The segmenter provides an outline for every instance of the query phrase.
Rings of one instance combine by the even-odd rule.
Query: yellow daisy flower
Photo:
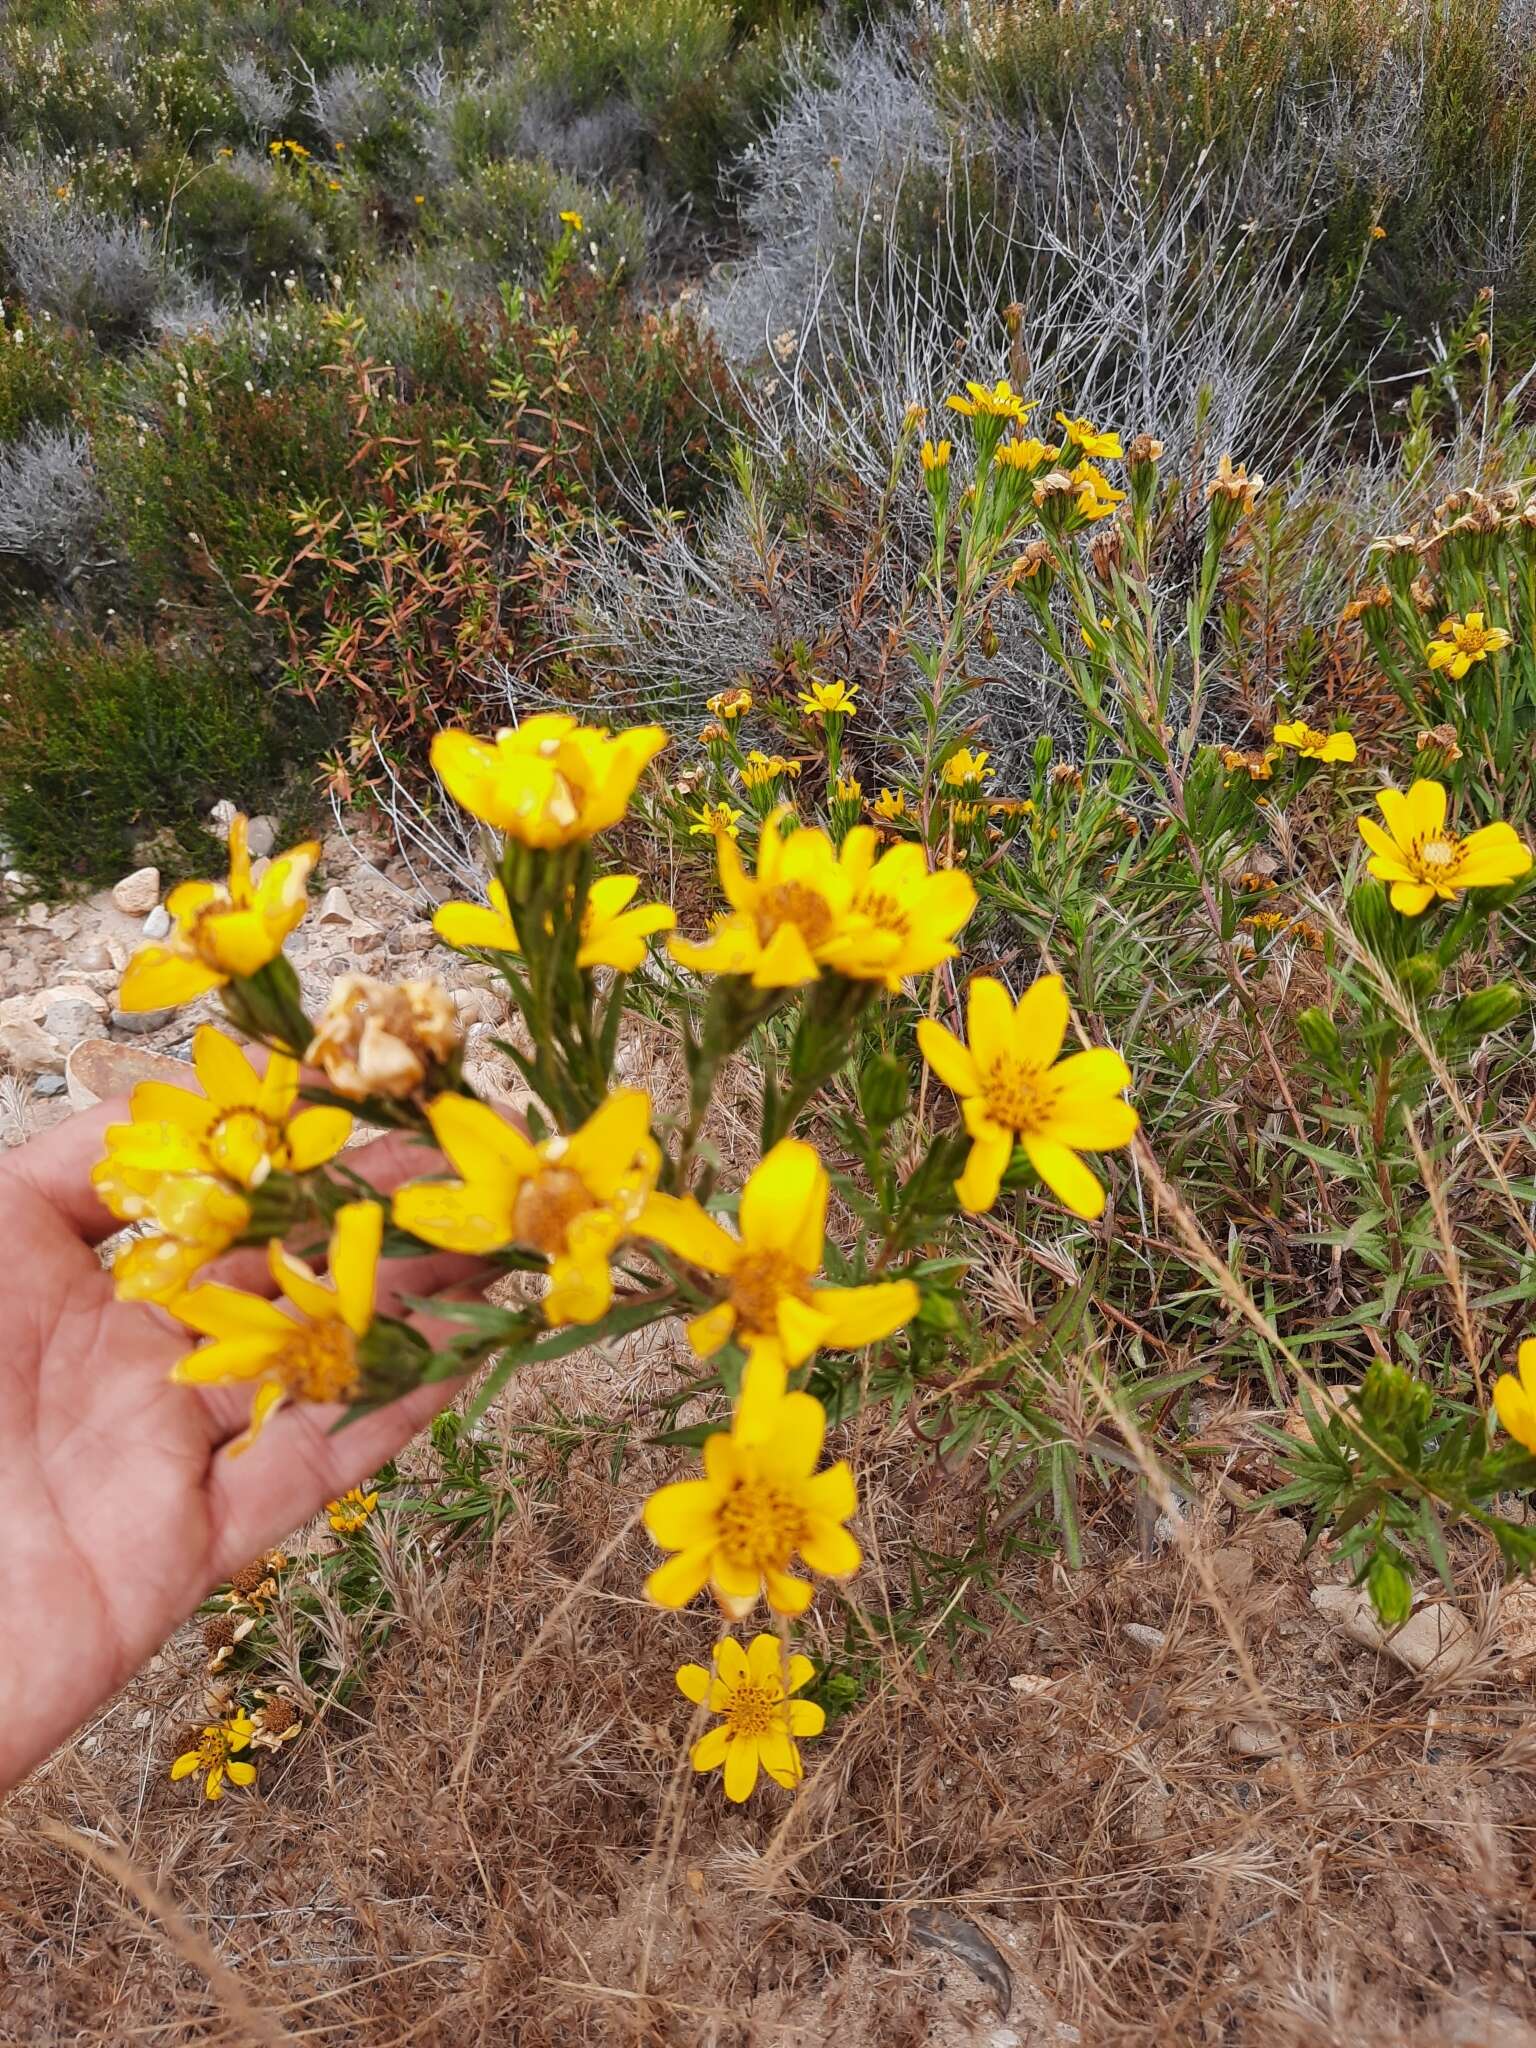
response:
[[[905,791],[895,791],[882,787],[871,808],[874,815],[884,820],[893,822],[907,818],[910,812]]]
[[[787,1371],[803,1364],[820,1348],[857,1349],[895,1332],[916,1314],[920,1299],[914,1282],[904,1279],[851,1287],[815,1285],[823,1261],[829,1178],[814,1149],[802,1141],[786,1138],[774,1146],[749,1177],[740,1197],[737,1237],[710,1218],[694,1198],[652,1194],[634,1230],[726,1284],[717,1302],[688,1323],[688,1336],[697,1356],[709,1357],[734,1336],[749,1355],[737,1421],[738,1433],[756,1435],[756,1415],[782,1397]]]
[[[921,466],[927,474],[947,469],[952,459],[952,443],[947,439],[942,439],[936,443],[926,438],[921,446],[920,453]]]
[[[675,1673],[678,1690],[694,1705],[706,1704],[721,1720],[694,1744],[689,1757],[697,1773],[722,1768],[725,1795],[736,1804],[745,1801],[754,1789],[760,1770],[784,1787],[793,1789],[804,1773],[795,1739],[819,1735],[825,1727],[825,1711],[816,1703],[792,1697],[814,1676],[814,1666],[804,1654],[791,1653],[785,1661],[777,1636],[764,1633],[755,1638],[745,1651],[733,1638],[724,1638],[713,1651],[713,1673],[698,1664],[686,1663]]]
[[[751,750],[739,771],[739,778],[744,789],[750,791],[765,787],[786,774],[799,776],[801,765],[780,754],[767,755],[760,750]]]
[[[1000,466],[1032,473],[1045,467],[1061,453],[1059,445],[1047,443],[1035,437],[1026,437],[1003,442],[997,450],[993,460]]]
[[[952,395],[945,402],[948,408],[958,414],[970,418],[992,418],[1012,421],[1022,427],[1035,407],[1035,402],[1024,400],[1014,392],[1009,381],[999,379],[991,389],[983,384],[967,380],[965,395]]]
[[[219,1283],[199,1285],[166,1304],[179,1321],[213,1341],[184,1356],[172,1369],[171,1379],[181,1384],[208,1385],[255,1382],[249,1429],[230,1451],[241,1451],[254,1441],[271,1415],[288,1400],[325,1403],[350,1401],[358,1392],[363,1378],[358,1346],[370,1331],[385,1212],[377,1202],[347,1203],[335,1215],[328,1257],[328,1284],[275,1240],[268,1247],[269,1269],[285,1300],[300,1313],[297,1320],[272,1301]]]
[[[1323,732],[1298,719],[1275,727],[1272,736],[1273,741],[1280,746],[1294,748],[1301,757],[1327,763],[1353,763],[1358,755],[1354,737],[1346,731]]]
[[[1443,620],[1439,628],[1439,636],[1428,643],[1427,659],[1430,669],[1443,670],[1451,677],[1458,680],[1465,676],[1473,664],[1485,661],[1490,653],[1499,652],[1511,644],[1511,635],[1504,629],[1487,626],[1483,611],[1469,611],[1464,620],[1454,616]]]
[[[548,850],[586,840],[616,823],[625,814],[641,772],[666,743],[666,732],[655,726],[636,727],[614,734],[601,727],[585,727],[566,714],[538,714],[486,741],[456,728],[437,733],[431,748],[432,764],[442,782],[464,809],[525,846]]]
[[[1098,1047],[1058,1060],[1069,1021],[1068,999],[1060,976],[1040,977],[1015,1003],[1001,981],[979,976],[969,985],[968,1045],[932,1018],[919,1021],[918,1040],[925,1059],[937,1076],[961,1098],[965,1125],[974,1143],[955,1192],[966,1211],[980,1213],[992,1208],[1017,1138],[1042,1181],[1077,1215],[1096,1219],[1106,1206],[1104,1190],[1077,1154],[1082,1150],[1100,1151],[1128,1145],[1138,1127],[1137,1113],[1120,1096],[1132,1076],[1118,1052]]]
[[[626,908],[640,886],[639,877],[615,875],[600,877],[591,884],[582,917],[581,940],[575,964],[583,970],[605,965],[627,973],[640,965],[645,956],[648,936],[675,927],[675,912],[659,903]],[[433,929],[444,942],[461,950],[521,951],[520,943],[504,888],[493,878],[488,882],[489,907],[462,902],[445,903],[434,915]]]
[[[944,763],[941,778],[948,787],[965,787],[991,780],[993,772],[988,765],[989,753],[985,750],[972,751],[969,747],[960,747]]]
[[[801,693],[796,700],[800,708],[814,716],[821,717],[830,713],[852,715],[859,687],[840,678],[831,682],[813,680],[806,691]]]
[[[558,216],[562,224],[570,228],[576,234],[583,232],[585,224],[582,214],[577,210],[562,210]]]
[[[251,1207],[243,1194],[213,1174],[196,1169],[194,1142],[171,1125],[117,1127],[136,1131],[161,1148],[159,1163],[150,1168],[131,1164],[120,1149],[99,1163],[92,1176],[98,1195],[113,1215],[152,1224],[154,1230],[127,1243],[114,1257],[112,1269],[115,1292],[122,1299],[168,1302],[189,1285],[199,1270],[230,1247],[251,1225]],[[183,1167],[167,1170],[178,1144],[186,1147]]]
[[[715,717],[730,721],[751,712],[753,705],[753,694],[749,688],[739,685],[706,698],[706,707]]]
[[[724,802],[702,804],[691,813],[690,836],[715,836],[723,834],[734,840],[738,839],[740,821],[745,814],[741,809]]]
[[[1509,824],[1501,821],[1479,828],[1463,839],[1446,830],[1447,791],[1443,784],[1423,779],[1415,781],[1406,795],[1394,789],[1380,790],[1376,800],[1388,827],[1386,831],[1368,816],[1357,820],[1359,831],[1372,853],[1366,868],[1374,878],[1389,884],[1392,907],[1409,917],[1421,914],[1435,898],[1449,902],[1467,888],[1498,887],[1517,879],[1531,868],[1533,856]]]
[[[1072,442],[1084,457],[1094,459],[1123,459],[1124,452],[1118,432],[1097,430],[1090,421],[1082,416],[1070,417],[1059,410],[1054,417],[1065,431],[1066,438]]]
[[[486,1105],[458,1095],[439,1096],[427,1112],[438,1145],[461,1176],[456,1180],[418,1180],[395,1192],[392,1213],[400,1226],[440,1249],[481,1255],[516,1243],[546,1255],[552,1263],[544,1313],[550,1324],[592,1322],[605,1314],[612,1300],[611,1253],[622,1239],[632,1234],[659,1172],[660,1153],[649,1132],[651,1104],[644,1090],[619,1090],[610,1095],[579,1131],[536,1144]]]
[[[843,1460],[818,1473],[827,1419],[822,1404],[806,1392],[790,1392],[761,1407],[749,1434],[740,1423],[706,1439],[703,1449],[704,1477],[665,1485],[651,1495],[644,1509],[645,1526],[660,1549],[677,1553],[647,1579],[646,1594],[664,1608],[685,1607],[708,1583],[723,1610],[738,1620],[750,1612],[761,1596],[777,1614],[800,1615],[809,1606],[815,1588],[789,1571],[797,1553],[811,1571],[827,1577],[845,1577],[858,1569],[862,1551],[843,1525],[858,1507],[852,1468]]]
[[[1526,1339],[1519,1345],[1516,1374],[1504,1373],[1497,1378],[1493,1392],[1494,1405],[1499,1419],[1507,1433],[1527,1450],[1536,1455],[1536,1339]]]
[[[968,874],[954,867],[930,872],[924,848],[910,840],[881,852],[880,837],[871,826],[858,825],[848,833],[840,853],[840,867],[854,884],[849,908],[855,917],[868,921],[877,934],[896,940],[895,948],[880,966],[843,967],[835,944],[825,950],[825,964],[860,978],[879,978],[894,992],[906,977],[927,972],[959,954],[954,939],[976,908],[976,889]]]
[[[845,772],[840,772],[837,777],[833,792],[835,799],[841,802],[858,804],[862,799],[863,786],[856,776]]]
[[[248,1787],[256,1783],[256,1766],[247,1759],[237,1758],[237,1753],[248,1751],[256,1731],[254,1722],[241,1710],[219,1721],[203,1727],[199,1746],[178,1756],[170,1766],[171,1781],[178,1781],[200,1771],[204,1772],[204,1795],[211,1802],[223,1799],[225,1778],[237,1786]]]
[[[379,1496],[376,1490],[364,1493],[361,1488],[353,1487],[339,1498],[326,1502],[325,1507],[329,1526],[334,1533],[348,1535],[357,1533],[364,1528],[377,1506]]]
[[[308,879],[321,854],[318,842],[307,842],[271,860],[259,883],[252,883],[245,816],[236,815],[229,829],[230,871],[226,882],[186,882],[175,887],[165,905],[175,927],[168,941],[142,945],[128,961],[118,997],[122,1010],[135,1012],[183,1004],[234,979],[253,976],[279,956],[286,939],[305,915]]]
[[[1077,508],[1081,517],[1090,522],[1095,522],[1111,515],[1117,506],[1125,499],[1126,493],[1113,487],[1092,462],[1085,460],[1076,465],[1070,473],[1070,481],[1077,491]]]

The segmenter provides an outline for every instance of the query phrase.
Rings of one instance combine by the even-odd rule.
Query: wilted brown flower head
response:
[[[1216,474],[1207,484],[1205,494],[1208,503],[1223,500],[1236,504],[1245,513],[1252,512],[1265,481],[1262,475],[1248,476],[1244,465],[1233,465],[1230,453],[1223,452],[1219,460]]]
[[[1434,727],[1419,730],[1416,736],[1416,746],[1421,753],[1434,753],[1447,763],[1454,762],[1463,756],[1454,727],[1448,723],[1442,723]]]
[[[357,973],[339,977],[321,1016],[307,1058],[320,1067],[338,1093],[355,1098],[377,1095],[403,1100],[418,1091],[433,1068],[446,1065],[460,1048],[462,1033],[447,991],[437,982],[414,979],[390,985]]]
[[[1164,444],[1150,434],[1143,433],[1135,435],[1127,447],[1126,459],[1129,466],[1134,466],[1156,462],[1160,459],[1164,451]]]
[[[1356,622],[1369,610],[1389,607],[1392,601],[1392,594],[1389,586],[1383,583],[1376,586],[1346,604],[1341,611],[1339,623],[1343,625]]]

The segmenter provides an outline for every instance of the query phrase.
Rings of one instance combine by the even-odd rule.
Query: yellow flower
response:
[[[754,699],[751,690],[743,686],[736,686],[706,699],[706,708],[717,717],[731,721],[752,711]]]
[[[905,791],[893,791],[883,786],[872,807],[873,814],[884,820],[893,821],[905,819],[909,814],[907,798]]]
[[[1498,652],[1511,644],[1511,635],[1503,629],[1486,625],[1484,612],[1469,610],[1464,621],[1454,616],[1442,621],[1439,631],[1441,637],[1430,640],[1427,650],[1428,665],[1435,670],[1443,669],[1455,680],[1464,677],[1472,665],[1486,660],[1488,654]]]
[[[204,1772],[204,1797],[213,1802],[224,1797],[224,1778],[236,1785],[247,1788],[256,1782],[256,1766],[248,1760],[236,1760],[236,1753],[248,1751],[256,1731],[254,1722],[241,1710],[219,1721],[203,1727],[198,1748],[179,1755],[172,1764],[169,1775],[172,1781],[178,1781],[198,1771]]]
[[[863,791],[862,785],[858,778],[848,773],[840,772],[834,786],[834,796],[838,801],[858,803],[862,799]]]
[[[1267,781],[1272,779],[1274,764],[1281,758],[1282,748],[1272,745],[1262,750],[1245,751],[1233,749],[1223,749],[1221,753],[1222,766],[1230,773],[1245,772],[1252,781]]]
[[[272,1413],[289,1400],[325,1403],[350,1401],[363,1383],[357,1346],[370,1330],[385,1211],[377,1202],[346,1203],[335,1215],[328,1257],[329,1284],[274,1240],[267,1249],[270,1275],[301,1319],[290,1316],[273,1301],[218,1283],[199,1285],[166,1304],[179,1321],[213,1341],[184,1356],[172,1369],[173,1382],[202,1385],[256,1382],[248,1430],[230,1451],[241,1451],[253,1442]]]
[[[1376,800],[1388,827],[1387,831],[1367,816],[1356,821],[1372,856],[1367,863],[1368,873],[1389,885],[1391,905],[1406,916],[1420,915],[1435,898],[1450,901],[1467,888],[1498,887],[1519,878],[1531,868],[1533,856],[1509,824],[1501,821],[1482,827],[1462,839],[1446,830],[1447,790],[1431,780],[1416,780],[1406,794],[1390,788],[1379,792]]]
[[[173,889],[165,906],[175,925],[169,941],[139,947],[125,969],[119,999],[123,1011],[141,1011],[185,1003],[234,979],[253,976],[279,956],[286,939],[305,915],[308,879],[321,854],[318,842],[305,842],[272,860],[259,883],[252,883],[245,816],[236,815],[229,828],[230,871],[226,882],[186,882]]]
[[[989,753],[985,750],[973,751],[968,747],[960,747],[945,761],[942,771],[942,780],[947,786],[959,788],[979,784],[992,779],[992,772],[988,765]]]
[[[1369,234],[1372,240],[1386,239],[1387,231],[1380,223],[1372,223],[1369,229]]]
[[[376,1490],[365,1493],[358,1487],[353,1487],[339,1498],[326,1502],[325,1509],[331,1530],[338,1534],[355,1534],[365,1526],[377,1506],[378,1494]]]
[[[709,1357],[734,1336],[749,1355],[735,1430],[741,1440],[760,1434],[759,1417],[768,1414],[783,1393],[786,1371],[802,1365],[820,1348],[858,1349],[890,1334],[910,1320],[919,1306],[918,1290],[909,1279],[844,1288],[814,1285],[823,1260],[829,1179],[814,1149],[800,1140],[784,1139],[774,1146],[750,1176],[739,1200],[739,1237],[732,1237],[692,1199],[653,1193],[635,1230],[726,1284],[720,1299],[688,1324],[689,1339],[698,1356]]]
[[[734,840],[739,839],[739,822],[746,813],[726,802],[706,803],[691,812],[690,836],[716,836],[722,834]]]
[[[1003,442],[997,450],[993,459],[998,465],[1031,472],[1043,468],[1060,454],[1060,447],[1032,437]]]
[[[242,1049],[216,1026],[200,1025],[193,1040],[193,1068],[203,1094],[158,1080],[137,1083],[130,1101],[133,1124],[110,1126],[105,1137],[110,1154],[115,1147],[126,1161],[148,1165],[150,1156],[130,1145],[130,1136],[149,1125],[183,1134],[196,1149],[199,1165],[249,1190],[260,1187],[272,1171],[306,1173],[335,1156],[351,1136],[353,1120],[347,1111],[325,1106],[306,1107],[293,1114],[300,1083],[300,1063],[288,1055],[274,1052],[259,1076]],[[165,1170],[179,1170],[170,1159]]]
[[[583,970],[604,965],[626,973],[638,967],[645,956],[647,936],[674,928],[676,916],[669,907],[655,904],[626,908],[641,885],[637,876],[602,876],[591,884],[584,910],[576,965]],[[490,907],[455,901],[441,906],[433,918],[434,930],[444,942],[462,950],[521,951],[520,943],[503,885],[493,878],[489,882]]]
[[[1123,501],[1127,494],[1114,488],[1092,462],[1085,460],[1078,463],[1070,473],[1070,481],[1077,491],[1077,508],[1081,517],[1090,522],[1095,522],[1111,515],[1117,505]]]
[[[1353,736],[1346,731],[1322,732],[1299,719],[1290,723],[1276,726],[1271,737],[1277,745],[1293,747],[1301,757],[1327,763],[1351,763],[1357,758],[1357,747]]]
[[[454,1180],[419,1180],[397,1191],[392,1199],[395,1222],[431,1245],[478,1255],[518,1243],[550,1259],[550,1283],[543,1310],[550,1324],[592,1322],[605,1314],[612,1300],[611,1253],[622,1239],[632,1234],[657,1178],[661,1155],[649,1132],[651,1104],[644,1090],[622,1090],[612,1093],[577,1132],[534,1143],[486,1105],[458,1095],[441,1095],[427,1110],[436,1141],[461,1178]]]
[[[1506,1373],[1497,1378],[1493,1392],[1494,1405],[1499,1419],[1507,1433],[1527,1450],[1536,1455],[1536,1339],[1526,1339],[1520,1344],[1517,1359],[1517,1375]]]
[[[321,1068],[335,1091],[359,1099],[373,1094],[404,1100],[417,1092],[433,1072],[452,1062],[462,1042],[462,1030],[447,991],[436,981],[412,980],[390,985],[357,973],[338,977],[318,1022],[306,1057]]]
[[[611,734],[603,727],[587,728],[566,714],[539,714],[485,742],[459,729],[439,732],[431,745],[432,764],[447,790],[468,812],[528,847],[548,850],[587,840],[623,817],[643,769],[667,742],[665,731],[652,725]]]
[[[925,439],[920,448],[920,464],[926,474],[948,469],[952,458],[952,443],[946,438],[935,443],[930,439]]]
[[[578,234],[584,231],[584,219],[580,212],[573,209],[560,211],[559,218],[562,224],[570,228],[573,232]]]
[[[835,948],[827,950],[827,964],[860,978],[879,978],[894,992],[905,977],[927,972],[959,954],[954,938],[972,914],[977,899],[974,885],[965,871],[952,867],[930,872],[924,848],[910,840],[880,853],[880,839],[872,827],[860,824],[848,833],[840,853],[840,867],[853,883],[851,914],[870,923],[877,934],[895,939],[895,948],[877,969],[871,964],[858,969],[841,965]]]
[[[693,1745],[689,1758],[697,1773],[722,1768],[725,1795],[735,1803],[745,1802],[755,1787],[760,1770],[789,1790],[801,1780],[803,1769],[795,1739],[819,1735],[825,1727],[825,1712],[818,1704],[792,1697],[814,1676],[814,1665],[801,1653],[791,1653],[786,1662],[777,1636],[765,1633],[755,1638],[745,1651],[733,1638],[724,1638],[713,1651],[713,1672],[693,1663],[683,1664],[676,1673],[677,1688],[694,1706],[706,1704],[721,1720]]]
[[[859,686],[838,678],[831,682],[813,680],[806,691],[801,693],[797,699],[798,705],[809,714],[820,717],[830,713],[852,715]]]
[[[1010,420],[1022,427],[1035,407],[1035,401],[1025,401],[1015,393],[1007,380],[999,380],[991,390],[983,384],[967,380],[965,396],[955,395],[946,399],[947,408],[967,418],[983,417]]]
[[[244,1194],[210,1172],[197,1170],[195,1142],[171,1125],[136,1125],[117,1128],[139,1134],[135,1147],[117,1146],[93,1170],[92,1179],[103,1204],[117,1217],[153,1224],[154,1232],[131,1240],[115,1255],[112,1268],[115,1292],[124,1299],[166,1302],[182,1292],[201,1268],[229,1248],[249,1228],[252,1212]],[[136,1164],[136,1144],[159,1149],[153,1166]]]
[[[737,1620],[750,1612],[762,1596],[776,1613],[799,1616],[811,1602],[813,1585],[789,1572],[797,1553],[812,1572],[839,1578],[856,1571],[862,1559],[859,1545],[843,1525],[858,1507],[852,1468],[843,1460],[817,1473],[827,1421],[823,1405],[807,1392],[790,1392],[762,1404],[752,1431],[744,1430],[739,1417],[731,1432],[711,1435],[703,1446],[704,1477],[665,1485],[650,1496],[644,1511],[645,1526],[660,1549],[676,1553],[647,1579],[646,1594],[661,1606],[680,1609],[709,1584],[722,1609]]]
[[[960,1097],[972,1148],[956,1191],[963,1208],[976,1214],[992,1208],[1017,1137],[1038,1175],[1074,1214],[1093,1219],[1105,1209],[1104,1189],[1078,1156],[1080,1150],[1100,1151],[1128,1145],[1138,1127],[1138,1116],[1120,1096],[1132,1077],[1119,1054],[1105,1047],[1082,1051],[1058,1061],[1069,1021],[1068,999],[1060,976],[1040,977],[1015,1004],[1002,982],[988,977],[974,978],[969,989],[968,1046],[935,1020],[923,1019],[918,1026],[919,1047],[933,1072]]]
[[[1216,474],[1206,486],[1205,496],[1208,503],[1218,498],[1238,505],[1242,511],[1251,513],[1255,507],[1257,496],[1264,486],[1264,478],[1258,475],[1249,478],[1244,465],[1233,466],[1230,453],[1224,452],[1220,457]]]
[[[1118,432],[1097,430],[1089,420],[1082,416],[1070,417],[1059,410],[1054,417],[1064,429],[1067,437],[1081,452],[1083,456],[1095,459],[1122,459],[1124,453]]]
[[[750,791],[766,786],[786,774],[799,775],[800,765],[777,753],[771,756],[755,749],[748,753],[746,760],[739,772],[743,788]]]

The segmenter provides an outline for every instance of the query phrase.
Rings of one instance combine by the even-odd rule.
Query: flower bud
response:
[[[860,1107],[867,1123],[874,1130],[884,1131],[899,1118],[906,1108],[909,1092],[909,1075],[907,1065],[889,1053],[880,1053],[866,1064],[860,1077],[859,1088]]]
[[[1339,1033],[1331,1016],[1320,1007],[1312,1006],[1300,1012],[1296,1020],[1298,1033],[1306,1050],[1314,1057],[1335,1066],[1342,1057],[1342,1046]]]

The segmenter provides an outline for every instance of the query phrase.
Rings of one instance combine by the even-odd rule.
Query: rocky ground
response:
[[[163,899],[170,886],[152,866],[126,873],[113,887],[56,907],[35,902],[0,924],[0,1145],[12,1145],[154,1072],[162,1059],[188,1060],[197,1024],[223,1015],[216,995],[176,1010],[129,1015],[116,1006],[122,970],[135,946],[164,936],[170,925]],[[355,971],[382,980],[430,976],[446,981],[466,1031],[468,1069],[487,1093],[506,1093],[515,1075],[485,1039],[506,1024],[494,973],[439,946],[431,929],[432,902],[389,843],[351,828],[327,836],[308,917],[288,945],[312,1015],[320,1009],[334,976]],[[250,821],[257,872],[275,845],[272,820],[259,816]]]

